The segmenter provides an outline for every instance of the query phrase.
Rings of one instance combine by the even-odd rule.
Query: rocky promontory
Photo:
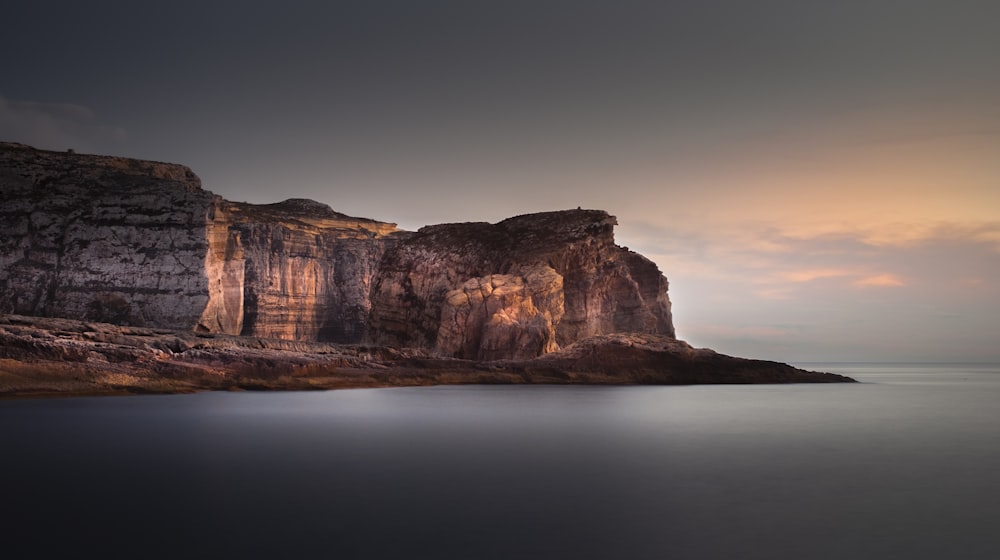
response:
[[[592,384],[615,385],[643,384],[822,383],[853,381],[840,375],[805,371],[782,363],[736,358],[697,348],[668,336],[652,334],[596,335],[536,358],[484,361],[444,357],[423,349],[360,344],[309,342],[127,326],[62,319],[0,315],[0,397],[161,393],[183,393],[208,390],[299,390],[456,384]]]
[[[321,203],[297,198],[266,206],[228,201],[203,189],[192,170],[175,164],[40,150],[18,144],[0,143],[0,223],[0,313],[6,314],[0,349],[4,376],[15,370],[23,381],[27,364],[87,376],[102,370],[148,380],[189,379],[191,372],[215,371],[191,387],[220,388],[250,371],[321,371],[350,385],[373,385],[347,371],[423,372],[412,379],[440,382],[444,371],[462,382],[486,382],[488,377],[537,382],[637,382],[666,383],[808,381],[821,378],[761,366],[690,347],[675,338],[667,280],[652,261],[614,243],[615,217],[603,211],[582,209],[517,216],[497,223],[462,223],[427,226],[415,232],[400,231],[395,224],[344,215]],[[338,385],[311,375],[288,374],[321,386]],[[131,341],[108,355],[106,338]],[[155,382],[138,383],[152,391]]]

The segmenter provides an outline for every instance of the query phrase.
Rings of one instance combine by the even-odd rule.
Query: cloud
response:
[[[853,283],[855,286],[862,287],[900,287],[906,284],[897,276],[893,274],[885,273],[877,275],[866,277],[858,280]]]
[[[851,270],[831,268],[823,269],[809,269],[789,271],[783,274],[783,278],[789,281],[799,283],[806,282],[810,282],[814,280],[821,279],[847,276],[852,274]]]
[[[117,144],[126,139],[126,133],[123,128],[110,126],[102,122],[91,108],[81,105],[69,103],[49,103],[8,99],[0,96],[0,140],[25,143],[38,148],[62,150],[71,148],[83,151],[94,151],[105,144]]]

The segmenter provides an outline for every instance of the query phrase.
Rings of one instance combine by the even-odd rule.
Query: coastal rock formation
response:
[[[535,357],[590,336],[619,332],[674,334],[666,280],[653,262],[614,243],[615,217],[596,209],[522,215],[495,224],[471,223],[430,226],[413,233],[398,231],[394,224],[347,216],[317,202],[297,199],[266,205],[229,202],[201,188],[199,179],[184,166],[111,157],[42,151],[18,144],[0,144],[0,186],[4,200],[0,215],[8,229],[0,242],[0,312],[304,341],[369,342],[381,345],[422,348],[443,356],[483,360]]]
[[[515,274],[498,274],[470,279],[461,288],[447,292],[442,307],[440,325],[437,335],[436,348],[440,354],[482,360],[529,358],[557,350],[559,346],[555,339],[555,329],[564,314],[563,277],[550,267],[539,265]]]
[[[469,359],[492,359],[508,356],[536,356],[589,336],[619,332],[674,334],[666,280],[653,262],[614,243],[614,217],[600,210],[572,210],[518,216],[495,224],[479,223],[446,224],[426,227],[387,250],[373,285],[369,340],[378,344],[432,348],[445,355]]]
[[[386,246],[393,242],[387,236],[397,230],[393,224],[349,217],[331,210],[327,205],[296,198],[272,205],[237,204],[218,199],[208,226],[210,250],[206,258],[206,268],[215,287],[198,325],[198,330],[294,340],[349,342],[361,342],[369,310],[368,294],[371,282]]]
[[[44,151],[21,145],[0,143],[0,216],[6,228],[0,240],[0,312],[103,321],[121,324],[305,340],[361,341],[369,308],[368,287],[395,225],[342,215],[319,203],[296,199],[266,206],[229,202],[201,188],[199,179],[185,166],[127,159]]]
[[[531,359],[478,361],[441,357],[427,350],[308,342],[113,325],[104,323],[0,314],[0,398],[21,396],[103,394],[172,393],[212,390],[317,389],[455,384],[626,384],[811,383],[849,382],[853,379],[833,374],[806,371],[775,362],[735,358],[692,347],[665,335],[643,334],[619,334],[590,337],[559,350]]]
[[[675,340],[667,280],[652,261],[614,243],[615,217],[601,210],[574,210],[523,215],[495,223],[441,224],[406,233],[390,223],[347,216],[319,203],[299,198],[265,206],[227,201],[201,188],[199,180],[186,166],[43,150],[0,142],[0,217],[5,229],[0,239],[0,397],[21,395],[180,392],[215,389],[296,389],[461,383],[555,383],[634,384],[838,382],[849,378],[799,370],[785,364],[729,357]]]
[[[206,248],[205,219],[216,197],[201,189],[199,180],[187,167],[113,157],[87,156],[40,151],[19,145],[1,144],[0,149],[0,221],[5,226],[0,241],[0,310],[33,315],[81,318],[125,324],[144,324],[194,328],[209,299],[210,286],[204,270]]]

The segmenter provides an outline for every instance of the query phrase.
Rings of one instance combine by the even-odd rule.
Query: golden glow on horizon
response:
[[[898,287],[905,286],[905,284],[897,275],[885,273],[874,276],[867,277],[854,282],[854,286],[865,287]]]
[[[867,131],[864,119],[853,119],[851,129],[837,122],[789,138],[760,138],[764,146],[731,146],[713,153],[711,160],[671,161],[668,156],[658,165],[645,168],[645,174],[635,168],[612,179],[596,178],[615,185],[615,191],[632,193],[628,214],[651,223],[662,222],[666,212],[674,229],[716,232],[749,251],[783,253],[789,249],[782,239],[852,238],[873,246],[905,246],[945,236],[1000,244],[1000,118],[989,113],[984,123],[967,116],[950,120],[938,114],[933,120],[922,114],[895,122],[874,118]],[[770,230],[773,236],[761,238],[762,230]]]
[[[810,269],[806,270],[799,270],[786,273],[782,276],[787,280],[795,283],[808,282],[819,279],[839,277],[851,275],[851,271],[843,269]]]

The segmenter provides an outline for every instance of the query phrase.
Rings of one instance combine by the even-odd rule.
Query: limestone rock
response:
[[[160,327],[300,341],[367,342],[384,346],[419,348],[445,357],[484,360],[536,357],[590,336],[620,332],[674,334],[666,280],[653,262],[614,243],[615,217],[595,209],[521,215],[495,224],[473,223],[428,226],[415,233],[398,231],[394,224],[344,215],[321,203],[297,198],[265,206],[227,201],[201,188],[199,179],[187,167],[154,162],[38,150],[18,144],[0,143],[0,216],[6,229],[0,239],[0,313],[72,318],[136,326]]]
[[[327,221],[299,220],[291,216],[247,217],[248,204],[235,208],[228,229],[232,243],[240,250],[231,252],[232,258],[243,270],[243,325],[239,332],[245,335],[300,340],[359,342],[362,338],[370,306],[368,296],[371,282],[386,247],[394,241],[378,233],[393,231],[389,224],[373,223],[372,229]]]
[[[109,324],[0,314],[0,398],[23,396],[106,394],[170,393],[225,389],[290,390],[481,383],[612,384],[660,384],[850,382],[850,377],[799,370],[785,364],[735,358],[696,348],[664,335],[620,334],[591,337],[557,351],[527,360],[472,361],[436,356],[424,350],[294,341],[139,327],[123,327]]]
[[[5,225],[0,241],[0,310],[32,315],[80,318],[130,324],[194,326],[208,301],[209,287],[203,266],[206,251],[205,218],[216,197],[200,188],[199,180],[187,167],[119,158],[39,151],[22,145],[4,144],[0,146],[0,188],[3,193],[0,220]]]
[[[524,357],[542,354],[589,336],[618,332],[657,333],[674,336],[666,280],[652,261],[616,245],[612,234],[616,218],[600,210],[572,210],[519,216],[494,224],[478,223],[448,224],[425,227],[386,252],[371,293],[372,307],[368,336],[373,343],[437,349],[445,354],[470,359],[492,359],[513,355]],[[528,271],[549,269],[560,281],[559,294],[548,299],[561,301],[559,306],[548,302],[539,308],[534,295],[524,296]],[[499,278],[512,293],[490,297],[481,287],[494,284]],[[470,295],[478,289],[483,293],[486,310],[464,311],[462,307],[474,307],[478,296]],[[529,329],[520,340],[507,331],[515,324]],[[517,321],[505,317],[524,317]]]
[[[550,267],[539,265],[515,274],[499,274],[470,279],[460,288],[446,293],[435,350],[440,354],[455,357],[465,356],[480,360],[492,360],[504,358],[518,359],[529,358],[556,350],[555,328],[564,314],[563,277]]]
[[[303,340],[360,341],[369,309],[368,287],[395,225],[341,214],[320,203],[295,198],[266,206],[230,202],[202,189],[198,178],[187,167],[129,159],[44,151],[17,144],[0,143],[0,191],[4,195],[0,215],[6,228],[0,240],[0,312],[104,321],[124,325],[141,325]]]

